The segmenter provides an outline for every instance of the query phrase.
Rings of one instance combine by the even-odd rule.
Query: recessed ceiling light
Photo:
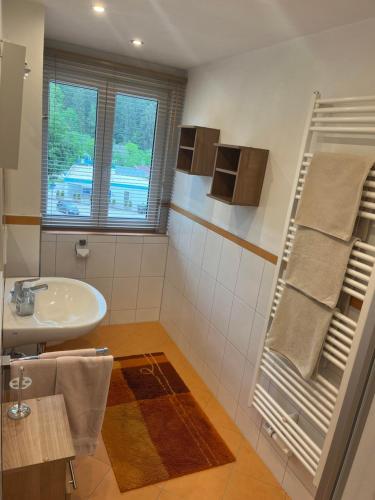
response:
[[[138,47],[140,47],[144,45],[144,42],[142,40],[138,39],[134,39],[130,40],[130,42],[133,46]]]
[[[93,10],[97,13],[104,13],[105,11],[105,7],[102,5],[98,4],[93,6]]]

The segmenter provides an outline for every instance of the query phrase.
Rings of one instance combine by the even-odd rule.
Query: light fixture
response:
[[[140,39],[133,39],[131,40],[130,41],[130,42],[133,46],[138,47],[140,47],[144,45],[144,42]]]
[[[105,8],[104,6],[100,4],[97,4],[93,6],[93,10],[97,13],[101,14],[105,12]]]

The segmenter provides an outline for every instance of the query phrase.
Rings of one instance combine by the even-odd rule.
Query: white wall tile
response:
[[[248,360],[254,365],[256,365],[258,353],[262,343],[262,338],[264,331],[265,322],[266,322],[265,318],[256,312],[255,311],[250,339],[249,343],[247,355]]]
[[[29,225],[7,225],[7,237],[6,241],[7,245],[6,254],[6,275],[9,277],[22,277],[39,276],[40,246],[40,227]]]
[[[144,309],[159,308],[161,303],[162,290],[163,286],[163,278],[159,277],[141,277],[139,280],[139,288],[137,306],[138,309]]]
[[[204,381],[214,395],[217,395],[218,389],[220,384],[219,379],[215,374],[208,366],[209,365],[205,364],[203,378]]]
[[[157,321],[159,320],[160,312],[159,308],[153,308],[151,309],[137,309],[136,312],[136,319],[135,317],[136,322],[150,322]]]
[[[168,244],[168,236],[160,235],[147,235],[143,237],[143,243],[148,244]]]
[[[117,235],[116,238],[116,242],[120,244],[126,243],[129,244],[143,244],[143,236],[133,235]]]
[[[269,262],[265,262],[257,302],[256,309],[261,315],[266,316],[268,307],[270,300],[275,269],[275,265]]]
[[[135,310],[126,310],[120,311],[122,310],[114,311],[112,310],[110,313],[110,324],[124,324],[131,323],[135,322]]]
[[[56,268],[55,264],[56,256],[56,241],[44,241],[42,240],[41,244],[40,267],[40,276],[46,277],[51,276],[55,276]]]
[[[255,425],[260,426],[261,420],[260,414],[257,411],[252,405],[249,405],[249,398],[252,387],[256,373],[255,372],[255,366],[246,359],[242,380],[238,403],[242,410],[250,418],[251,418]]]
[[[90,251],[88,258],[86,260],[86,277],[112,277],[114,269],[115,247],[115,243],[90,243],[89,241],[88,247]]]
[[[114,265],[114,275],[117,277],[124,277],[139,276],[140,272],[143,245],[136,243],[119,243],[116,245],[116,249]]]
[[[82,233],[60,233],[58,234],[57,235],[57,243],[66,242],[76,243],[80,241],[79,240],[83,239],[88,240],[88,236]]]
[[[209,274],[202,270],[200,277],[198,288],[197,299],[197,308],[208,320],[211,316],[212,306],[214,297],[215,287],[216,282]]]
[[[245,437],[250,443],[254,449],[256,449],[259,437],[259,431],[260,433],[259,425],[254,422],[240,406],[238,405],[236,415],[236,422],[239,428]]]
[[[207,229],[198,223],[194,223],[191,236],[189,253],[191,261],[195,263],[196,265],[201,266],[202,264],[204,250],[205,246],[206,237]]]
[[[235,419],[236,409],[236,400],[232,393],[226,389],[226,387],[222,384],[220,384],[218,389],[217,396],[218,399],[221,404],[233,420]]]
[[[185,217],[182,217],[180,225],[181,223],[180,230],[177,245],[178,250],[184,254],[185,256],[189,256],[191,238],[193,226],[193,222],[189,219]]]
[[[140,272],[141,276],[155,276],[164,277],[167,253],[167,244],[145,244],[143,246],[142,253],[141,268]]]
[[[169,245],[167,258],[166,271],[166,277],[178,290],[182,292],[184,291],[185,275],[185,259],[182,254],[182,253],[177,250],[173,246]]]
[[[241,385],[245,364],[245,356],[240,353],[231,343],[227,341],[225,347],[220,377],[221,384],[225,386],[226,388],[237,400],[239,396]]]
[[[198,310],[194,308],[193,319],[193,327],[191,331],[191,346],[195,351],[199,353],[201,358],[204,359],[206,353],[207,343],[207,337],[209,326],[209,322]]]
[[[222,361],[223,359],[226,341],[225,337],[212,325],[209,325],[206,338],[206,364],[215,375],[215,376],[220,377],[221,371]]]
[[[42,231],[41,234],[41,241],[44,242],[56,242],[57,238],[57,237],[56,233],[52,233],[47,231]]]
[[[228,338],[231,342],[242,354],[247,355],[248,346],[251,334],[252,325],[255,312],[254,310],[238,298],[234,297],[229,325]]]
[[[230,317],[233,299],[233,294],[227,289],[219,283],[217,281],[215,288],[214,297],[211,315],[211,321],[214,326],[226,336],[227,336]]]
[[[100,234],[89,234],[87,237],[88,242],[91,243],[115,243],[116,241],[116,236],[114,235]]]
[[[244,249],[242,253],[241,258],[237,282],[235,290],[235,294],[254,309],[256,308],[257,301],[264,264],[264,260],[252,253]]]
[[[282,483],[286,467],[286,456],[281,456],[282,450],[276,451],[275,445],[271,443],[271,438],[267,437],[261,430],[259,437],[257,449],[257,452],[266,464],[280,484]]]
[[[233,292],[235,288],[237,280],[237,276],[240,264],[242,249],[241,247],[229,240],[224,239],[222,244],[222,248],[218,271],[217,280],[228,289]]]
[[[310,493],[289,468],[287,468],[285,474],[282,484],[283,487],[292,500],[313,500],[314,497]]]
[[[203,258],[202,267],[206,272],[216,279],[220,260],[223,238],[219,235],[211,230],[207,230],[206,242],[205,247]]]
[[[186,267],[185,274],[185,279],[184,294],[189,301],[195,306],[197,299],[198,289],[200,278],[201,268],[194,263],[190,261]]]
[[[104,297],[106,301],[107,305],[107,309],[110,311],[111,307],[112,287],[113,279],[112,277],[100,277],[96,278],[86,278],[85,281],[91,285],[99,291]]]
[[[111,310],[135,310],[137,306],[138,285],[139,277],[131,277],[117,278],[117,277],[113,279],[113,284],[111,306]]]
[[[74,242],[70,241],[57,241],[56,254],[56,276],[63,277],[67,277],[79,279],[83,279],[85,276],[85,272],[86,260],[77,257],[75,253],[75,249]]]

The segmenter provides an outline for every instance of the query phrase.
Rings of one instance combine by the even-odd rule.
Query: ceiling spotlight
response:
[[[142,40],[138,39],[134,39],[130,40],[130,42],[133,46],[138,47],[140,47],[144,45],[144,42]]]
[[[100,13],[101,14],[105,12],[105,7],[102,5],[98,4],[93,6],[93,10],[97,13]]]

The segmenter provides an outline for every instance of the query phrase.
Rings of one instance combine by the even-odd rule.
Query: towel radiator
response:
[[[320,150],[358,153],[375,149],[375,96],[331,99],[321,99],[319,93],[315,91],[311,104],[304,133],[292,198],[290,203],[284,235],[282,254],[277,266],[274,281],[274,293],[269,306],[268,319],[263,334],[263,346],[258,356],[255,381],[252,388],[249,401],[287,447],[312,475],[314,484],[319,485],[335,434],[341,411],[345,406],[353,374],[361,360],[360,352],[366,350],[366,345],[371,343],[372,328],[368,328],[370,319],[374,321],[375,303],[374,297],[375,287],[375,246],[370,243],[375,239],[370,229],[375,218],[375,167],[371,170],[365,183],[358,213],[357,227],[366,220],[366,238],[354,244],[347,267],[339,302],[339,311],[335,311],[328,329],[317,374],[309,381],[304,380],[291,365],[268,349],[264,343],[285,287],[283,276],[293,245],[297,228],[294,218],[299,200],[302,194],[306,176],[314,151]],[[355,303],[361,311],[356,315],[351,305]]]

